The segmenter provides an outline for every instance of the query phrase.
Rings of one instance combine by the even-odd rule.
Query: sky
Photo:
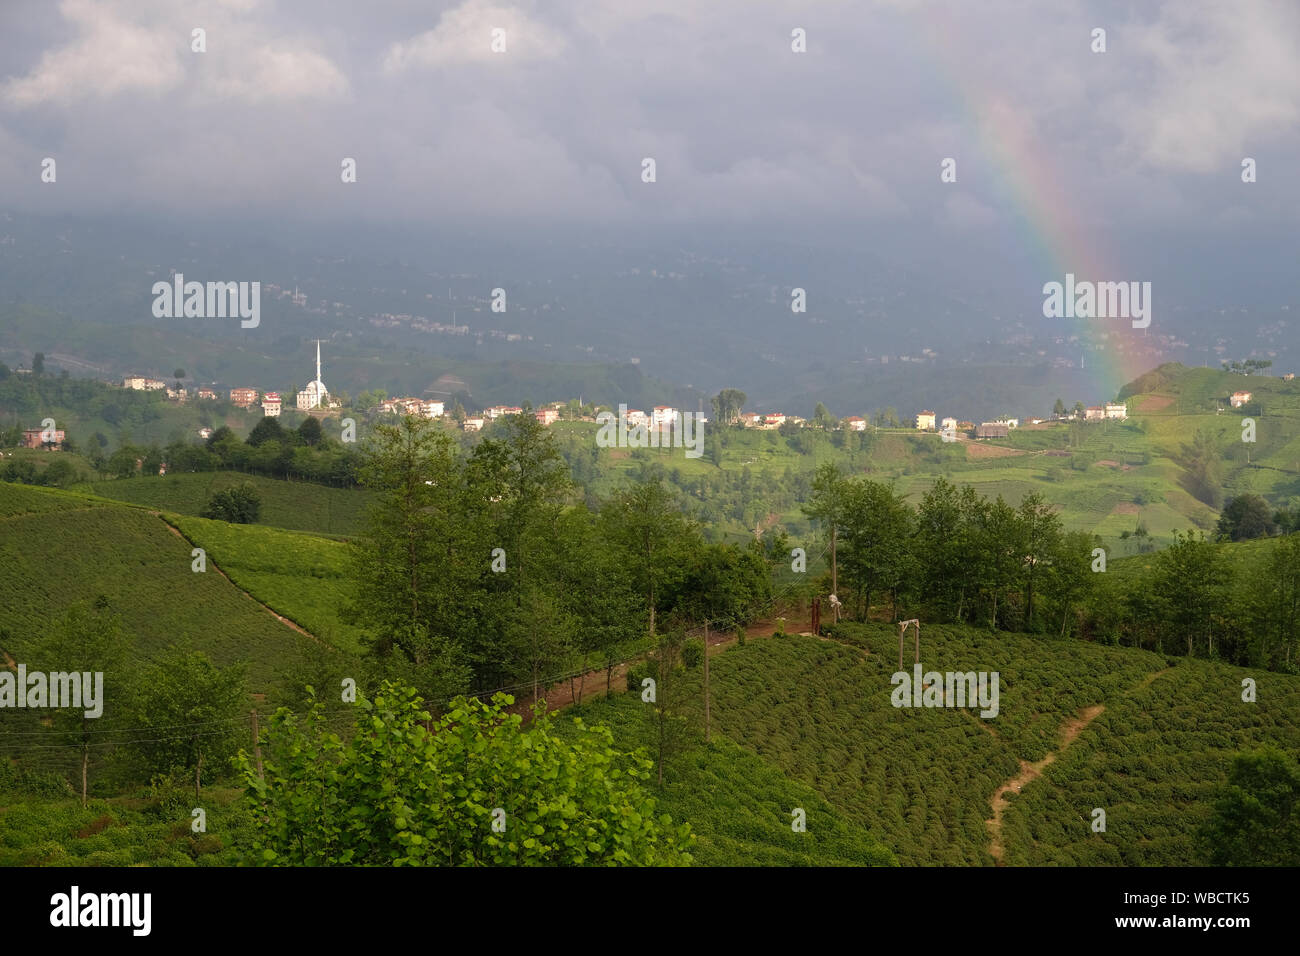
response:
[[[843,230],[903,244],[999,238],[1106,254],[1134,234],[1282,234],[1300,218],[1300,3],[1171,0],[1138,4],[985,0],[979,3],[584,0],[430,2],[238,0],[5,0],[0,6],[0,206],[34,212],[133,213],[195,224],[212,217],[421,223],[456,228],[764,228],[775,234]],[[1242,157],[1256,159],[1258,183],[1241,183]],[[57,160],[57,183],[39,181],[44,157]],[[940,182],[940,162],[956,159],[957,182]],[[357,182],[341,182],[343,158],[356,159]],[[656,161],[656,183],[640,181],[645,156]],[[206,53],[190,50],[195,27],[206,30]],[[791,51],[794,29],[806,30],[806,53]],[[491,50],[494,28],[505,29],[505,53]],[[1098,26],[1106,31],[1106,53],[1091,50]]]

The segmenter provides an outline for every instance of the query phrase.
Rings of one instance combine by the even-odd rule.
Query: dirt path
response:
[[[598,667],[586,673],[576,677],[571,681],[566,677],[537,695],[546,701],[549,711],[562,710],[576,703],[579,697],[583,702],[606,697],[606,670]],[[708,643],[708,655],[714,658],[738,642],[734,631],[710,631]],[[775,619],[754,622],[745,627],[746,640],[772,637],[776,630]],[[516,703],[509,708],[509,712],[521,715],[526,720],[531,718],[533,699],[530,688],[515,693]],[[634,662],[626,662],[615,666],[609,688],[613,694],[626,692],[626,672]],[[703,627],[687,631],[688,637],[703,637]],[[787,618],[786,628],[802,625]]]
[[[1059,730],[1060,742],[1058,748],[1036,762],[1021,760],[1019,774],[1004,783],[995,793],[991,799],[992,818],[986,821],[991,837],[989,851],[997,865],[1001,866],[1005,850],[1002,840],[1002,817],[1009,803],[1005,796],[1010,791],[1020,792],[1022,788],[1038,778],[1042,773],[1078,736],[1081,731],[1106,709],[1104,705],[1099,704],[1079,710],[1078,716],[1067,719]]]
[[[229,575],[220,568],[210,556],[205,556],[206,564],[213,569],[237,590],[284,625],[324,647],[330,646],[302,627],[259,600],[230,579]],[[177,528],[165,519],[160,512],[156,511],[149,512],[159,518],[172,534],[185,541],[193,547],[198,547]]]

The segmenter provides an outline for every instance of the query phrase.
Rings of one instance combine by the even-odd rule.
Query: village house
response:
[[[762,416],[761,428],[766,429],[775,429],[780,427],[787,419],[785,415],[781,413],[769,413]]]
[[[41,428],[24,429],[22,447],[32,449],[60,450],[65,440],[65,432],[59,428],[49,431],[49,441],[46,437],[46,430]]]
[[[1253,393],[1246,391],[1236,391],[1230,397],[1230,403],[1233,408],[1238,408],[1250,401]]]
[[[944,417],[941,421],[941,429],[945,432],[951,432],[956,430],[958,426],[957,420],[953,417]]]
[[[1126,403],[1120,402],[1109,402],[1104,405],[1105,417],[1109,420],[1118,420],[1122,421],[1127,419],[1127,407]]]
[[[922,410],[916,417],[916,430],[935,431],[936,413],[928,410]]]
[[[1018,428],[1020,423],[1018,418],[1004,416],[995,419],[995,424],[1005,424],[1010,429]]]
[[[842,420],[844,427],[850,430],[862,432],[866,430],[867,422],[862,416],[851,416]]]
[[[182,403],[186,402],[188,398],[188,393],[183,387],[169,386],[165,386],[165,394],[168,399]]]
[[[484,426],[485,422],[484,418],[480,417],[466,418],[463,424],[463,430],[468,431],[481,431]]]
[[[753,428],[757,427],[761,424],[762,416],[757,413],[751,412],[743,413],[738,417],[743,427],[749,428]]]
[[[657,406],[653,408],[652,419],[653,426],[661,429],[672,424],[677,417],[678,412],[675,408],[667,406]]]
[[[637,409],[627,409],[626,416],[627,428],[634,428],[648,426],[650,422],[650,418],[644,411]]]
[[[262,407],[264,416],[273,417],[279,417],[281,413],[281,398],[279,392],[267,392],[263,395],[262,402]]]
[[[202,387],[197,390],[197,396],[199,400],[217,400],[217,394],[213,389]]]
[[[209,427],[200,427],[198,431],[199,438],[206,440],[211,437],[213,430]]]
[[[123,379],[123,387],[135,390],[161,390],[167,388],[167,383],[162,380],[149,378],[137,375],[128,376]]]
[[[1085,409],[1085,421],[1101,421],[1105,419],[1105,409],[1101,406],[1090,406]]]
[[[484,409],[484,417],[489,420],[495,420],[504,416],[522,414],[522,407],[514,406],[497,405]]]
[[[230,389],[229,396],[231,403],[242,408],[247,408],[257,401],[258,395],[258,390],[254,388],[244,387]]]
[[[534,412],[536,420],[544,426],[548,426],[559,420],[559,412],[553,408],[543,408]]]
[[[979,425],[976,429],[976,439],[1003,438],[1008,438],[1010,427],[1004,423],[985,422]]]
[[[1292,381],[1295,377],[1294,373],[1287,373],[1282,376],[1282,380],[1288,382]]]

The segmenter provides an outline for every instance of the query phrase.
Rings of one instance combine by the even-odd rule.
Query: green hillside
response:
[[[187,538],[203,548],[235,584],[330,645],[345,652],[360,653],[359,631],[340,620],[340,610],[352,594],[346,544],[314,535],[255,525],[240,525],[201,518],[166,515],[167,520],[175,525]]]
[[[713,726],[788,776],[814,787],[844,819],[877,835],[903,865],[990,865],[990,800],[1001,785],[1017,774],[1022,760],[1039,761],[1058,748],[1061,726],[1084,709],[1101,703],[1106,709],[1059,761],[1012,803],[1003,829],[1008,863],[1077,863],[1089,843],[1087,863],[1196,864],[1195,831],[1208,811],[1207,797],[1225,778],[1233,751],[1266,743],[1294,753],[1300,746],[1300,678],[1183,660],[1166,674],[1167,659],[1144,651],[1104,648],[1080,642],[925,625],[921,658],[927,670],[998,671],[1001,679],[999,715],[986,721],[973,710],[893,708],[889,678],[897,666],[897,629],[889,625],[841,625],[837,637],[856,646],[800,636],[753,641],[713,658]],[[1085,822],[1094,806],[1112,807],[1127,820],[1123,829],[1094,836]],[[1243,676],[1259,679],[1259,703],[1239,703]],[[698,677],[692,673],[690,695],[698,697]]]
[[[344,536],[354,534],[358,529],[370,495],[363,490],[335,488],[310,483],[289,481],[233,472],[213,472],[128,478],[93,482],[79,487],[98,495],[159,510],[194,516],[200,515],[212,493],[246,482],[254,484],[261,499],[260,524],[295,530]]]
[[[171,645],[202,650],[221,666],[246,660],[253,691],[266,691],[285,663],[309,652],[310,639],[296,633],[239,590],[210,565],[204,574],[191,570],[191,546],[159,518],[142,509],[114,505],[55,490],[0,484],[0,603],[4,650],[16,659],[73,603],[103,598],[136,637],[137,654],[147,659]]]

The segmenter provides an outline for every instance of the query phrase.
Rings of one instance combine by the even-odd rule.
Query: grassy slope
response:
[[[1124,844],[1123,859],[1130,863],[1196,862],[1193,835],[1205,811],[1185,812],[1179,802],[1190,794],[1199,799],[1224,779],[1231,750],[1268,741],[1293,751],[1300,741],[1300,679],[1258,673],[1262,695],[1258,705],[1229,706],[1246,670],[1188,661],[1144,691],[1142,681],[1167,667],[1164,658],[1143,651],[1103,648],[1079,642],[931,626],[923,631],[923,662],[936,670],[999,671],[1001,713],[990,721],[957,709],[893,709],[889,679],[897,664],[897,629],[883,625],[853,625],[844,636],[870,650],[870,657],[842,644],[797,637],[750,642],[714,659],[712,683],[714,726],[785,773],[816,788],[844,818],[879,835],[904,865],[987,864],[989,799],[1000,784],[1017,773],[1020,759],[1039,760],[1056,747],[1058,728],[1080,708],[1103,702],[1108,709],[1074,746],[1095,749],[1093,760],[1070,786],[1083,791],[1102,779],[1109,802],[1057,798],[1038,815],[1030,801],[1046,783],[1033,783],[1008,818],[1005,838],[1011,862],[1077,862],[1080,844],[1090,837],[1077,805],[1120,807],[1157,839],[1138,838]],[[1176,702],[1157,717],[1145,712],[1152,692]],[[1049,782],[1078,755],[1067,749],[1065,759],[1048,770]],[[1090,863],[1118,863],[1115,852],[1096,856]],[[1116,845],[1134,834],[1133,826],[1111,836]],[[1209,705],[1213,724],[1201,721]]]
[[[1210,815],[1217,790],[1225,782],[1234,753],[1268,744],[1291,754],[1300,752],[1300,678],[1232,667],[1206,661],[1181,659],[1176,666],[1132,694],[1106,700],[1107,708],[1039,779],[1011,804],[1003,820],[1008,865],[1195,865],[1202,861],[1195,845],[1194,831]],[[1248,676],[1258,681],[1258,702],[1242,702],[1242,679]],[[1093,834],[1090,827],[1094,807],[1106,810],[1106,832]]]
[[[7,651],[18,659],[30,642],[40,639],[68,604],[104,595],[136,638],[136,654],[148,659],[172,644],[204,650],[218,665],[247,661],[253,691],[265,690],[287,658],[312,651],[312,642],[286,627],[210,567],[206,574],[191,571],[191,546],[148,511],[99,502],[66,492],[0,483],[0,598]]]
[[[195,517],[167,515],[167,520],[176,525],[186,537],[205,549],[212,560],[240,587],[337,649],[358,654],[361,648],[359,631],[340,620],[340,611],[350,594],[349,566],[346,543],[305,533],[252,525],[239,525]]]
[[[859,824],[836,812],[814,788],[785,776],[772,765],[718,734],[707,747],[699,734],[692,734],[683,748],[668,760],[664,789],[656,794],[660,809],[677,821],[688,820],[698,840],[693,852],[698,864],[712,866],[761,865],[789,866],[894,865],[894,857]],[[654,730],[648,706],[635,694],[623,694],[568,710],[558,726],[563,729],[574,717],[610,727],[620,748],[642,747],[653,753]],[[792,830],[792,809],[800,808],[806,812],[806,833]]]
[[[97,495],[186,515],[199,515],[212,493],[246,481],[257,487],[262,502],[259,524],[296,530],[345,536],[356,533],[370,497],[364,490],[334,488],[310,483],[294,482],[230,472],[170,474],[163,477],[141,477],[94,482],[83,487]]]

